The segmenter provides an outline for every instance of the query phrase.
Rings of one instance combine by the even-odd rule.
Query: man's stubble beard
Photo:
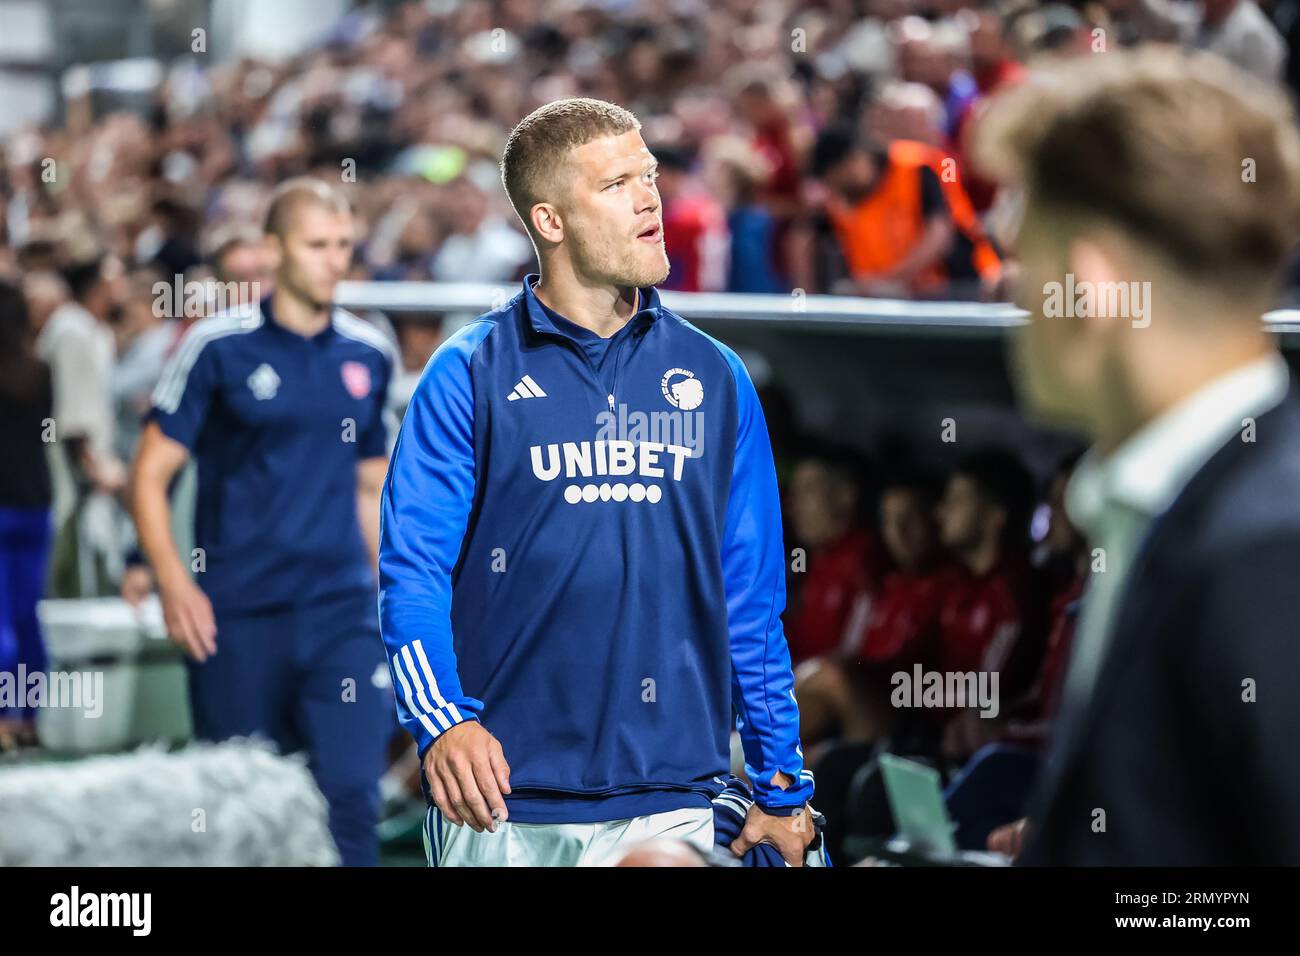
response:
[[[323,302],[319,301],[302,285],[293,280],[292,275],[287,274],[282,277],[277,277],[277,282],[273,284],[273,288],[281,288],[295,298],[311,307],[315,311],[319,312],[327,309],[332,305],[334,288],[332,289],[329,299]]]
[[[667,278],[670,269],[663,243],[658,246],[660,262],[653,265],[642,263],[624,247],[619,255],[611,256],[608,245],[602,244],[592,245],[575,233],[575,258],[587,275],[598,278],[618,288],[645,288],[659,285]]]

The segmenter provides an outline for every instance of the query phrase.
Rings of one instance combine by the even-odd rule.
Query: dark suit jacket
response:
[[[1122,592],[1098,680],[1085,706],[1063,710],[1029,811],[1034,828],[1021,862],[1031,865],[1187,865],[1300,864],[1300,399],[1294,389],[1280,405],[1257,418],[1255,443],[1236,436],[1214,454],[1149,531]],[[1248,681],[1253,683],[1254,701],[1246,701]]]

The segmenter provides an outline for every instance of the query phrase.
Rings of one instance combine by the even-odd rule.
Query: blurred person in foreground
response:
[[[1066,488],[1069,516],[1105,556],[1105,574],[1093,574],[1082,607],[1051,750],[1030,805],[1029,842],[1022,860],[1036,864],[1143,865],[1300,864],[1300,771],[1295,738],[1300,709],[1300,611],[1294,587],[1300,573],[1300,405],[1275,341],[1259,321],[1274,296],[1300,221],[1300,138],[1284,97],[1212,56],[1151,49],[1092,58],[996,100],[977,130],[978,162],[1001,181],[1024,189],[1028,201],[1016,244],[1024,268],[1020,297],[1032,318],[1014,339],[1019,386],[1032,413],[1046,421],[1080,428],[1095,441]],[[1079,290],[1068,314],[1058,310],[1061,283]],[[989,841],[1009,846],[1012,831],[1000,831]]]
[[[277,257],[273,295],[195,323],[162,373],[133,468],[133,505],[139,539],[158,583],[168,633],[189,655],[190,700],[197,737],[213,740],[261,733],[285,751],[303,751],[329,805],[330,828],[345,866],[377,863],[376,827],[385,742],[391,728],[389,678],[378,633],[375,597],[380,489],[386,468],[391,417],[385,406],[394,363],[388,340],[364,322],[333,305],[334,290],[352,260],[355,223],[345,198],[322,181],[296,178],[279,186],[267,210],[266,230]],[[180,556],[172,536],[168,489],[192,454],[197,462],[196,555]]]

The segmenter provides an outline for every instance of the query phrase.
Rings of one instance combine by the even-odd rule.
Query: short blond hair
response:
[[[1108,223],[1141,241],[1179,274],[1211,288],[1271,294],[1280,281],[1300,227],[1300,138],[1291,106],[1283,94],[1208,53],[1185,54],[1169,47],[1151,47],[1132,52],[1111,52],[1064,61],[996,99],[975,129],[974,158],[977,166],[1003,182],[1023,185],[1029,205],[1052,215]]]
[[[337,214],[351,214],[351,206],[340,189],[322,180],[307,175],[283,181],[272,193],[265,216],[264,233],[284,239],[295,211],[303,205],[315,205]]]
[[[604,136],[613,136],[640,129],[642,125],[631,112],[613,103],[591,98],[568,98],[549,103],[533,111],[516,126],[508,138],[501,162],[502,182],[513,207],[531,234],[530,211],[535,204],[555,198],[556,190],[564,185],[556,175],[568,151]]]

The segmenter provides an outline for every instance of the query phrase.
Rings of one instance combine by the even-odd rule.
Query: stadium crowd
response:
[[[1300,91],[1300,2],[1111,0],[1085,4],[943,0],[828,0],[804,5],[727,0],[657,4],[512,1],[358,7],[318,47],[285,62],[236,61],[210,66],[198,55],[175,60],[147,110],[103,109],[103,91],[68,100],[61,122],[21,131],[5,141],[0,191],[0,425],[0,559],[6,567],[51,568],[6,596],[3,653],[41,667],[34,597],[122,593],[137,601],[150,587],[121,504],[140,419],[164,362],[201,309],[160,308],[156,283],[260,283],[264,295],[271,279],[257,224],[267,195],[284,178],[307,173],[342,185],[364,227],[351,277],[379,280],[514,281],[534,268],[533,251],[505,200],[497,165],[507,132],[536,105],[572,94],[612,100],[634,110],[657,157],[672,290],[788,293],[792,290],[910,298],[999,297],[1009,268],[997,239],[1013,202],[967,168],[965,133],[989,96],[1030,76],[1036,56],[1088,55],[1149,41],[1210,48],[1244,68]],[[1009,449],[981,449],[942,478],[897,458],[870,468],[851,451],[810,440],[790,443],[780,461],[790,544],[806,554],[806,568],[791,569],[787,623],[809,764],[818,774],[817,808],[827,815],[832,859],[854,856],[849,837],[880,837],[894,830],[871,761],[885,747],[941,766],[964,845],[981,846],[993,828],[1019,818],[1053,705],[1090,553],[1060,507],[1070,460],[1041,488]],[[1002,709],[994,720],[956,706],[916,713],[890,705],[890,675],[918,664],[927,670],[1000,672]],[[377,313],[366,317],[399,342],[407,391],[442,337],[443,316],[407,316],[395,325]],[[55,493],[33,422],[57,421],[64,498],[54,539],[19,513],[51,508]],[[32,740],[29,714],[0,722],[0,747]]]

